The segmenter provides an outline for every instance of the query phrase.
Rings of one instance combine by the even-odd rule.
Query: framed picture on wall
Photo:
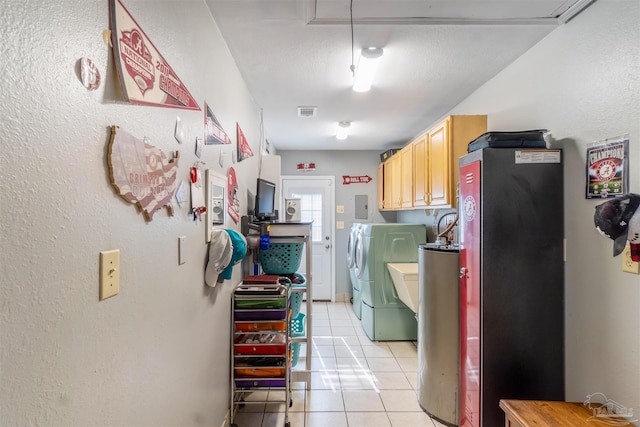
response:
[[[627,193],[628,189],[628,172],[629,138],[626,134],[625,136],[599,141],[587,148],[586,184],[586,198],[602,198],[619,197]]]
[[[206,225],[206,242],[210,241],[211,232],[215,226],[224,226],[225,222],[225,211],[226,177],[217,174],[208,168],[206,171],[206,216],[207,220]]]

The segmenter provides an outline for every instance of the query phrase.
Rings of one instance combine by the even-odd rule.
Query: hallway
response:
[[[374,342],[367,337],[349,303],[337,303],[315,302],[313,306],[313,339],[311,385],[310,390],[305,390],[305,382],[291,384],[293,404],[289,411],[290,427],[440,427],[444,425],[430,419],[418,405],[416,396],[417,380],[417,350],[415,342]],[[240,427],[284,427],[284,403],[245,404],[234,421]],[[259,391],[251,394],[247,401],[283,400],[283,391]],[[302,343],[299,361],[293,370],[304,368],[306,351]]]

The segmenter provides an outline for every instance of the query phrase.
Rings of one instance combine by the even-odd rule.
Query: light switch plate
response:
[[[622,253],[622,270],[629,273],[640,274],[640,263],[632,261],[631,256],[631,252],[629,243],[628,242],[625,248]]]
[[[345,223],[344,225],[344,221],[337,221],[336,224],[336,228],[339,229],[344,229]]]
[[[344,213],[344,205],[337,205],[336,208],[336,213]]]
[[[119,250],[113,250],[109,251],[100,252],[100,280],[99,299],[103,300],[118,294],[119,292],[120,254]]]

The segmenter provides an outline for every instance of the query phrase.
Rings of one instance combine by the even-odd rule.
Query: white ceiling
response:
[[[266,137],[278,150],[364,150],[381,150],[402,145],[444,115],[452,108],[556,28],[592,1],[585,0],[353,0],[353,45],[356,65],[359,51],[366,46],[382,47],[384,51],[371,91],[366,93],[352,92],[352,44],[350,0],[205,0],[256,102],[262,110]],[[338,121],[352,122],[349,138],[341,142],[334,137]],[[297,117],[298,106],[317,106],[316,117]]]

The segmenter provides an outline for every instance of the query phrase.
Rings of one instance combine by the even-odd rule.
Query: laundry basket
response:
[[[292,291],[290,299],[290,307],[292,311],[291,315],[294,320],[300,312],[301,307],[304,295],[304,292],[300,291],[301,292]],[[306,288],[306,280],[305,276],[299,273],[295,273],[290,276],[292,288]]]
[[[298,269],[302,260],[303,248],[303,243],[277,243],[271,242],[269,249],[259,251],[261,267],[265,274],[271,274],[286,275],[295,273]]]
[[[296,317],[291,320],[291,338],[300,337],[304,337],[305,335],[304,326],[305,328],[305,313],[299,313]],[[294,342],[291,344],[292,350],[291,367],[295,367],[298,362],[301,344],[300,342]]]

